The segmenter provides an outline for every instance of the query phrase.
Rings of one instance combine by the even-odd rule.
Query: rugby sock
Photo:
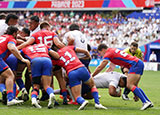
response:
[[[38,94],[39,90],[35,89],[34,89],[31,94],[31,98],[36,98],[37,99]]]
[[[52,92],[54,95],[54,92],[52,88],[50,87],[49,86],[46,90],[46,91],[49,96]]]
[[[138,87],[134,86],[131,90],[133,93],[141,99],[142,103],[145,103],[147,101],[143,95]]]
[[[0,92],[4,92],[2,91],[6,90],[5,84],[0,84]]]
[[[79,96],[79,97],[76,98],[77,103],[80,104],[81,104],[85,101],[84,98],[83,98]]]
[[[61,92],[62,96],[65,98],[67,98],[67,90],[66,89],[62,89]]]
[[[92,88],[91,91],[93,97],[96,104],[100,104],[99,103],[98,91],[97,88]]]
[[[140,88],[139,89],[147,101],[151,102],[145,94],[143,90]]]
[[[22,79],[22,78],[18,78],[17,80],[16,78],[16,83],[17,83],[20,89],[20,90],[24,88],[25,86],[24,87],[24,83]]]
[[[13,89],[13,93],[14,99],[16,96],[16,90],[17,88],[15,83],[14,82]]]
[[[8,101],[10,101],[14,98],[13,94],[13,90],[8,90],[7,93],[7,97]]]

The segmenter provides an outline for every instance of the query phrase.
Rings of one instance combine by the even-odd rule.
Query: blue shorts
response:
[[[32,77],[38,77],[44,75],[51,76],[52,68],[52,63],[50,58],[46,57],[37,57],[31,60],[31,67]]]
[[[83,82],[87,82],[90,78],[90,73],[88,71],[86,67],[81,67],[79,68],[74,70],[70,72],[69,73],[68,75],[69,79],[69,83],[70,87],[71,87],[81,84],[81,80]]]
[[[9,54],[9,56],[6,60],[6,62],[11,69],[12,71],[16,71],[17,70],[18,60],[12,53],[10,56]]]
[[[129,69],[129,74],[138,74],[143,75],[144,65],[143,61],[139,60],[138,62]]]
[[[0,58],[0,74],[5,70],[9,67],[8,66],[2,58]]]

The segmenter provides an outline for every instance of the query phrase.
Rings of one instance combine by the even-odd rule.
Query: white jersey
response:
[[[30,32],[30,36],[33,36],[31,35],[37,32],[40,31],[40,26],[38,26],[35,30],[31,31]]]
[[[124,76],[126,76],[122,74],[117,72],[103,72],[105,73],[100,73],[95,76],[94,79],[95,84],[97,88],[109,88],[110,85],[115,86],[113,87],[118,88],[118,85],[121,77]]]
[[[5,20],[0,20],[0,35],[3,35],[6,31],[9,26],[5,23]]]
[[[81,32],[77,30],[73,30],[75,31],[70,31],[65,34],[63,39],[63,43],[67,45],[68,45],[67,37],[68,38],[70,36],[74,38],[74,40],[75,40],[73,45],[76,47],[77,47],[87,50],[87,40],[82,32]],[[77,53],[78,58],[82,58],[85,57],[85,54],[81,53]]]
[[[35,30],[31,31],[30,32],[30,36],[29,37],[25,37],[27,41],[32,35],[33,34],[39,31],[40,31],[40,26],[38,26]]]

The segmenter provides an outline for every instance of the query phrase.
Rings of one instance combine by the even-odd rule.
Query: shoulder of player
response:
[[[137,51],[139,53],[141,53],[142,52],[140,48],[138,48]]]

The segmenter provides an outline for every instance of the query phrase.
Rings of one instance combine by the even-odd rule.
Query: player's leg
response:
[[[140,79],[140,75],[138,74],[128,74],[127,83],[127,88],[129,88],[135,95],[139,97],[143,104],[143,105],[147,105],[145,106],[144,106],[140,109],[143,110],[144,110],[148,108],[151,104],[151,102],[150,104],[142,93],[140,89],[140,88],[137,87],[137,85]]]
[[[59,84],[60,90],[61,88],[61,93],[63,97],[63,104],[66,105],[68,104],[67,100],[67,96],[66,83],[64,78],[62,74],[62,68],[57,69],[59,70],[54,71],[54,75],[55,75],[57,80]]]
[[[24,70],[26,66],[26,65],[19,61],[18,60],[18,65],[16,73],[16,83],[18,84],[19,88],[19,89],[22,93],[23,94],[19,97],[17,98],[22,99],[25,101],[27,101],[29,98],[28,93],[25,87],[24,83],[22,79],[22,73]]]
[[[87,81],[85,81],[85,84],[89,85],[89,86],[91,89],[91,93],[94,99],[95,103],[95,108],[98,109],[107,109],[107,108],[100,104],[99,100],[98,91],[94,83],[94,81],[92,77],[89,77],[91,78]]]
[[[40,59],[42,58],[35,58],[31,60],[31,69],[32,79],[33,89],[31,95],[31,97],[32,105],[37,108],[41,108],[42,107],[38,104],[37,99],[38,94],[39,96],[39,91],[40,87],[41,79],[42,74],[41,71],[43,67],[43,60]]]
[[[5,84],[7,92],[7,104],[8,106],[16,104],[23,103],[23,100],[16,100],[14,99],[13,90],[14,76],[13,71],[12,73],[11,69],[7,68],[9,69],[5,70],[2,74],[1,72],[1,77],[4,78],[5,78]]]
[[[81,97],[81,84],[71,87],[71,90],[74,97],[77,102],[77,103],[81,105],[78,109],[78,110],[82,110],[88,105],[88,101],[85,101],[83,97]]]
[[[139,60],[136,65],[130,68],[127,80],[127,88],[129,88],[134,94],[140,98],[143,104],[143,108],[142,106],[141,110],[144,110],[150,107],[152,104],[149,100],[148,102],[148,98],[145,97],[147,97],[144,92],[142,93],[143,90],[137,87],[138,85],[138,83],[142,74],[143,74],[144,64],[141,60]]]
[[[52,64],[51,60],[49,58],[45,57],[43,57],[42,60],[43,60],[42,75],[42,81],[43,87],[49,96],[49,99],[48,108],[52,108],[54,106],[55,102],[55,97],[53,89],[50,87],[52,78],[51,78]]]
[[[53,89],[50,87],[51,81],[51,76],[43,75],[42,76],[42,81],[43,87],[49,96],[49,100],[48,107],[49,109],[53,107],[55,103],[55,97]]]
[[[125,100],[130,100],[128,96],[129,92],[130,94],[130,89],[126,88],[125,87],[123,94],[122,95],[122,99]],[[123,74],[128,74],[129,71],[128,68],[122,67],[121,66],[121,70]]]
[[[68,76],[69,80],[69,85],[70,85],[73,96],[77,103],[80,104],[80,108],[79,106],[78,110],[82,110],[88,105],[88,101],[84,101],[86,100],[82,97],[81,96],[81,81],[80,83],[81,79],[80,81],[79,76],[81,76],[78,70],[79,68],[75,70],[74,70],[70,72],[69,72]]]
[[[100,109],[107,109],[107,108],[100,104],[99,100],[98,91],[96,87],[93,79],[90,75],[90,74],[86,68],[85,67],[81,67],[80,69],[79,67],[79,71],[81,74],[80,73],[80,78],[85,84],[89,85],[90,89],[91,87],[91,92],[95,102],[95,108]]]
[[[40,75],[39,77],[33,77],[32,80],[33,85],[33,89],[31,93],[31,97],[32,105],[33,106],[37,108],[43,108],[38,104],[37,99],[38,94],[39,96],[39,92],[40,84],[39,86],[41,79]]]

